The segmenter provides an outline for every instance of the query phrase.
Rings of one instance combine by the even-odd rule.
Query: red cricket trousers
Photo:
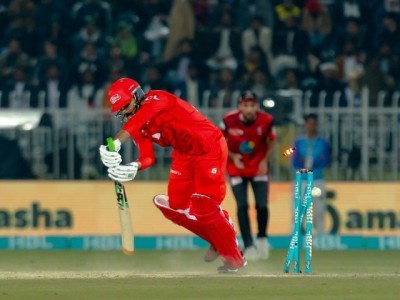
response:
[[[168,189],[169,203],[169,208],[159,205],[155,202],[158,208],[163,212],[164,216],[175,223],[188,229],[210,243],[217,251],[225,262],[227,262],[236,267],[241,267],[243,264],[243,259],[237,241],[236,234],[227,212],[222,210],[220,205],[224,198],[226,193],[226,185],[225,174],[228,150],[225,139],[222,137],[215,142],[215,147],[210,151],[203,155],[194,156],[184,155],[174,152],[172,156],[173,160],[171,167]]]

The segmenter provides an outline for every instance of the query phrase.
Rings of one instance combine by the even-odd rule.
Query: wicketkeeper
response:
[[[152,90],[145,94],[138,83],[134,79],[122,78],[112,84],[108,93],[108,98],[112,106],[111,111],[121,117],[124,123],[121,130],[113,137],[117,152],[110,152],[105,145],[100,146],[100,153],[102,162],[108,169],[108,175],[111,179],[121,182],[133,180],[138,172],[152,166],[155,162],[153,143],[166,147],[173,147],[172,160],[168,185],[168,195],[156,195],[153,200],[154,204],[158,207],[166,218],[179,225],[184,227],[210,243],[210,248],[205,257],[205,261],[211,261],[220,256],[224,264],[217,270],[222,273],[235,272],[246,264],[245,260],[239,248],[234,228],[227,212],[220,207],[226,193],[225,172],[228,152],[225,138],[217,127],[190,104],[170,93],[160,90]],[[122,159],[119,152],[121,145],[129,139],[133,140],[139,150],[139,159],[126,165],[121,165]]]

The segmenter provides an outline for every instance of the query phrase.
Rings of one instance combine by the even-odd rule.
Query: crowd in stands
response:
[[[340,105],[360,105],[360,88],[366,85],[370,91],[369,106],[377,105],[378,92],[383,90],[389,93],[400,89],[400,0],[130,0],[3,0],[0,5],[0,108],[48,107],[108,107],[103,94],[112,81],[120,77],[133,77],[146,89],[163,89],[175,92],[197,106],[231,107],[236,104],[233,93],[242,89],[251,89],[261,98],[278,89],[312,90],[315,100],[320,91],[327,91],[326,105],[332,105],[334,91],[341,91]]]

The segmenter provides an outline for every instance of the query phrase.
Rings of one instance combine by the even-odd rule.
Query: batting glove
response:
[[[112,167],[108,168],[108,177],[114,180],[115,181],[121,182],[125,182],[130,181],[134,179],[138,171],[138,164],[135,162],[133,162],[127,165],[119,165],[115,167]]]
[[[102,144],[99,148],[100,156],[102,162],[105,166],[109,168],[118,166],[122,162],[122,158],[120,154],[117,152],[113,152],[109,151],[107,146],[103,145]]]

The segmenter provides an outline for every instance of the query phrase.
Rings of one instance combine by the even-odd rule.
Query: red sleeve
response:
[[[153,145],[151,140],[144,137],[142,134],[141,130],[148,120],[153,118],[167,107],[169,103],[167,96],[153,91],[148,93],[145,97],[140,108],[124,125],[122,129],[128,132],[138,148],[139,152],[139,157],[136,161],[141,163],[141,170],[149,167],[155,163],[155,158]]]
[[[138,146],[139,158],[135,161],[141,163],[141,167],[140,170],[143,170],[151,166],[155,163],[155,157],[153,145],[152,141],[144,137],[136,137],[138,138],[134,138],[137,148]]]

